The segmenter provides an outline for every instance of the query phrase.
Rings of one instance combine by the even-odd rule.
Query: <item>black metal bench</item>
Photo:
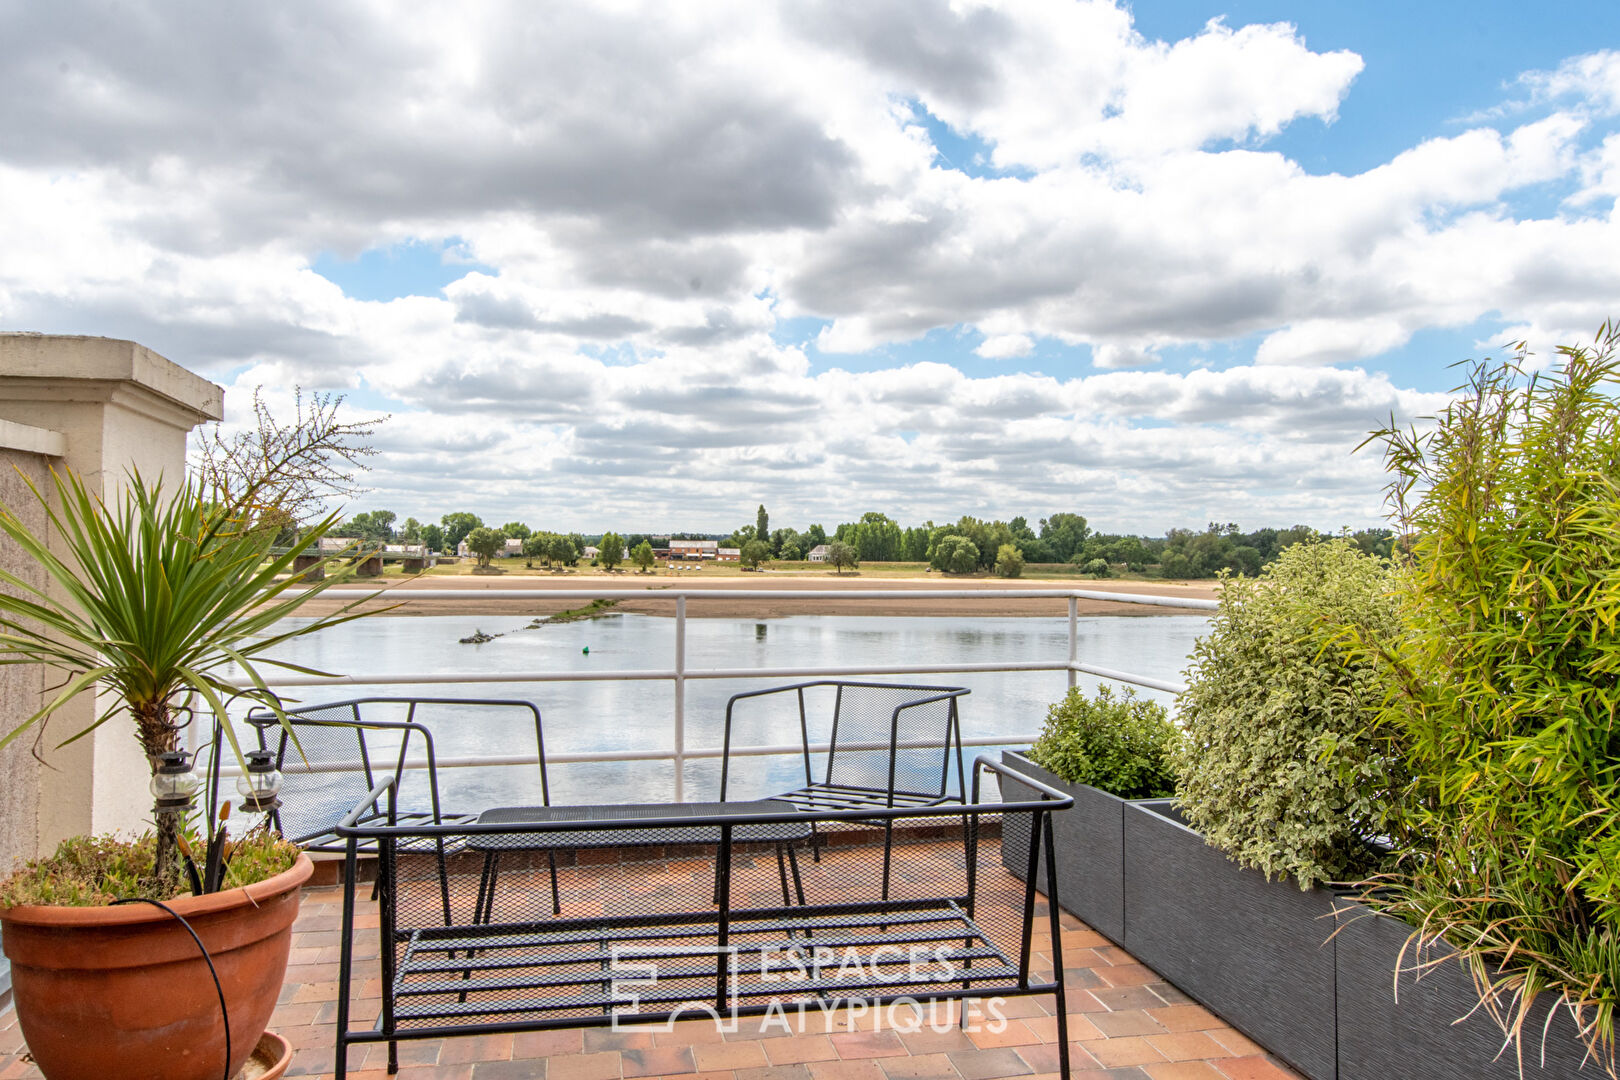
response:
[[[401,823],[394,811],[393,779],[384,778],[335,830],[347,846],[334,1073],[345,1080],[349,1047],[386,1042],[392,1071],[397,1071],[397,1041],[558,1028],[660,1023],[706,1015],[721,1021],[793,1010],[990,999],[1014,995],[1054,994],[1061,1071],[1068,1076],[1068,1043],[1050,813],[1071,806],[1069,797],[984,756],[974,764],[971,799],[942,805],[800,810],[783,803],[703,814],[673,806],[663,818],[635,814],[636,847],[594,849],[586,834],[625,834],[627,820],[610,806],[590,817],[577,814],[465,824]],[[375,1022],[354,1022],[355,957],[369,955],[356,924],[358,858],[368,846],[378,853],[381,1009]],[[1006,816],[1025,816],[1029,885],[1009,878],[988,838]],[[813,823],[824,843],[822,862],[809,866],[790,901],[777,852]],[[1047,916],[1055,975],[1040,980],[1031,972],[1037,908],[1034,870],[1041,850],[1047,857]],[[980,803],[983,771],[1011,775],[1038,794],[1026,803]],[[601,857],[564,866],[558,893],[540,857],[568,841]],[[474,849],[510,851],[499,889],[491,888]],[[440,863],[421,851],[428,839],[465,852]],[[527,851],[533,860],[528,868],[510,865]],[[992,874],[997,888],[982,890],[980,876]]]

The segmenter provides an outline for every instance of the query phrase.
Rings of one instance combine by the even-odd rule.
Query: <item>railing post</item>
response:
[[[684,802],[684,774],[685,752],[684,724],[685,700],[685,653],[686,597],[682,595],[676,597],[676,616],[674,670],[674,799],[677,803]]]
[[[1078,598],[1071,595],[1068,599],[1068,656],[1069,668],[1067,674],[1067,685],[1071,690],[1076,686],[1077,678],[1077,673],[1074,667],[1078,659],[1077,644],[1077,614]]]

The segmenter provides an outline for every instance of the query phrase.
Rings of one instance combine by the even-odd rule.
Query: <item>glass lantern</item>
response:
[[[269,812],[278,806],[277,796],[283,779],[282,774],[275,768],[274,755],[270,750],[248,750],[246,771],[236,779],[236,788],[242,799],[241,806],[244,811],[251,813]]]
[[[160,809],[171,809],[188,806],[201,783],[200,777],[193,771],[189,757],[184,751],[177,750],[164,752],[157,755],[158,767],[151,780],[149,788]]]

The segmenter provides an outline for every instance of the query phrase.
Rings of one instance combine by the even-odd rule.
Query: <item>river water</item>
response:
[[[624,614],[528,629],[529,618],[482,615],[364,619],[287,643],[276,655],[335,675],[666,670],[674,667],[675,619]],[[1066,618],[877,617],[804,615],[770,619],[696,618],[686,620],[686,670],[1065,660],[1068,638]],[[528,699],[540,707],[547,753],[672,749],[674,687],[668,680],[309,688],[287,691],[307,704],[372,694]],[[875,677],[872,681],[966,686],[973,692],[960,703],[964,738],[1006,736],[1009,746],[1025,744],[1066,689],[1064,671]],[[1078,620],[1080,661],[1160,679],[1180,680],[1196,638],[1208,625],[1204,616],[1084,617]],[[674,795],[672,762],[554,763],[549,770],[552,802],[591,803],[666,800]],[[441,708],[418,715],[432,729],[439,758],[533,752],[533,721],[516,712]],[[538,802],[539,786],[534,768],[500,766],[440,770],[446,806],[471,808]],[[721,746],[726,703],[736,693],[799,679],[688,680],[686,684],[686,748]],[[798,713],[788,694],[737,713],[736,744],[779,745],[798,741]],[[801,758],[760,757],[737,760],[729,794],[732,798],[784,790],[804,778]],[[686,799],[717,798],[720,763],[695,759],[685,766]],[[811,737],[824,739],[832,701],[811,695]],[[475,630],[504,635],[480,645],[458,643]],[[1142,695],[1170,704],[1170,694],[1140,689]],[[1082,675],[1081,686],[1093,691],[1099,681]],[[968,748],[968,757],[993,750]]]

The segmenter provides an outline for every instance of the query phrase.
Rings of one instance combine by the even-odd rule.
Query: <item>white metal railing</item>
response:
[[[723,748],[685,746],[686,682],[693,679],[794,678],[808,679],[925,674],[1066,671],[1071,688],[1080,673],[1172,693],[1184,691],[1184,684],[1079,662],[1078,652],[1078,600],[1087,599],[1195,610],[1216,610],[1217,601],[1088,590],[1029,589],[801,590],[670,589],[419,589],[397,587],[381,591],[388,600],[431,599],[521,600],[536,601],[604,599],[673,600],[675,607],[673,662],[670,668],[580,672],[542,671],[394,675],[292,676],[265,680],[272,689],[307,687],[450,685],[639,680],[673,683],[673,749],[547,753],[547,763],[634,761],[672,761],[676,802],[684,801],[684,767],[687,760],[720,758]],[[908,601],[929,600],[1064,599],[1068,606],[1068,648],[1065,660],[950,664],[690,669],[686,663],[687,600],[837,600],[851,598]],[[536,764],[532,756],[484,755],[438,759],[439,768]],[[1037,735],[1022,733],[962,739],[963,746],[998,746],[1032,742]],[[733,755],[764,756],[802,753],[802,746],[732,747]],[[221,772],[230,776],[237,770],[227,765]]]

